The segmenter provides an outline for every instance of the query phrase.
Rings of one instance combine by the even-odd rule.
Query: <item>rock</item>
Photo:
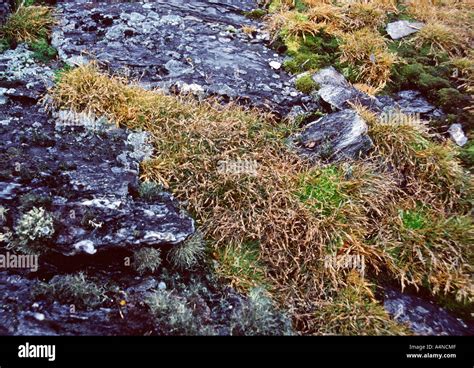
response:
[[[0,198],[11,219],[10,230],[15,235],[15,227],[24,211],[25,197],[33,206],[42,207],[54,217],[55,228],[54,237],[45,242],[44,246],[51,252],[67,256],[86,254],[92,256],[118,248],[136,249],[146,245],[156,247],[178,245],[195,232],[194,220],[182,210],[179,204],[170,194],[163,192],[151,202],[146,202],[136,194],[139,183],[138,176],[140,162],[152,157],[153,149],[149,142],[149,134],[145,132],[132,132],[115,128],[115,124],[104,119],[65,111],[57,112],[49,116],[41,106],[35,105],[35,101],[22,98],[10,98],[7,102],[0,106],[0,116],[7,118],[8,124],[0,126]],[[49,81],[37,77],[37,72],[50,70],[29,61],[29,51],[19,46],[17,50],[5,53],[0,58],[9,60],[3,73],[16,86],[27,91],[30,84],[35,84],[39,90],[45,90]],[[27,70],[19,70],[15,62],[27,65]],[[11,95],[10,89],[6,92]]]
[[[379,110],[385,114],[391,114],[392,112],[399,111],[407,115],[411,115],[426,120],[435,119],[439,119],[443,117],[444,113],[431,104],[424,98],[420,92],[412,90],[407,90],[399,92],[392,97],[388,96],[381,96],[377,97],[377,103]]]
[[[189,0],[185,2],[178,0],[159,0],[151,3],[133,2],[121,2],[117,4],[107,2],[95,3],[93,7],[78,2],[62,2],[59,6],[62,12],[61,23],[53,32],[52,42],[62,60],[69,63],[80,61],[88,55],[92,55],[109,66],[112,71],[127,71],[129,77],[137,79],[148,88],[167,88],[178,85],[192,87],[183,89],[193,93],[222,96],[227,99],[241,100],[256,106],[272,110],[284,116],[299,102],[299,95],[285,93],[285,84],[291,77],[285,73],[279,73],[275,78],[275,69],[281,69],[283,57],[276,55],[267,46],[266,37],[260,34],[263,27],[259,21],[248,18],[242,13],[258,7],[254,0],[239,1],[235,0],[215,1]],[[244,25],[257,29],[258,36],[249,41],[248,36],[240,30]]]
[[[428,102],[421,94],[420,92],[411,90],[402,91],[396,94],[396,99],[397,103],[400,107],[403,113],[408,114],[426,114],[434,111],[435,107]]]
[[[392,39],[397,40],[417,32],[424,27],[424,23],[420,22],[413,22],[405,20],[401,20],[399,21],[392,22],[387,25],[386,30],[389,35]]]
[[[342,74],[337,71],[334,67],[330,66],[319,70],[318,72],[313,75],[313,79],[319,86],[328,85],[343,87],[349,87],[350,85]]]
[[[368,128],[366,122],[353,110],[346,109],[339,112],[329,114],[307,125],[302,132],[291,139],[292,144],[295,146],[299,154],[312,160],[337,161],[347,159],[357,159],[365,154],[372,148],[373,144],[367,133]]]
[[[453,124],[449,127],[448,132],[455,143],[460,146],[464,146],[468,141],[468,139],[464,132],[462,128],[462,125],[458,123],[454,123],[456,124]]]
[[[472,335],[474,332],[474,327],[472,323],[468,325],[452,315],[446,310],[429,301],[423,299],[415,295],[401,292],[391,287],[386,287],[384,291],[384,299],[383,303],[384,307],[390,315],[400,323],[406,323],[416,335]]]
[[[10,3],[9,5],[8,1],[2,1],[0,4],[0,25],[4,23],[10,12]]]
[[[329,105],[329,110],[339,110],[349,108],[351,103],[359,103],[370,108],[374,108],[377,100],[358,90],[349,83],[343,75],[338,72],[332,65],[331,67],[323,68],[313,75],[313,79],[320,87],[316,94],[322,101]]]
[[[274,61],[270,61],[269,64],[273,69],[278,70],[280,69],[282,64],[280,62]]]

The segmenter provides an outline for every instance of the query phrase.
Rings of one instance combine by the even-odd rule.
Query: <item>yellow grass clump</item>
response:
[[[343,35],[341,48],[341,62],[346,62],[357,67],[358,72],[357,79],[375,87],[382,86],[389,81],[392,67],[397,61],[396,55],[390,52],[387,47],[385,39],[374,31],[368,28],[364,28],[352,33],[347,33]]]
[[[22,42],[34,42],[40,39],[48,37],[52,27],[55,25],[56,21],[51,7],[43,6],[25,6],[22,4],[9,16],[6,22],[3,26],[0,26],[0,37],[17,43]]]

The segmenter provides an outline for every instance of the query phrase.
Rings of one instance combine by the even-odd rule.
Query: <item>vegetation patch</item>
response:
[[[60,275],[53,277],[50,281],[37,283],[32,291],[33,296],[36,298],[43,298],[51,302],[58,301],[64,304],[74,305],[76,308],[81,309],[96,308],[103,304],[107,299],[105,292],[105,288],[99,286],[87,278],[85,274],[81,273],[68,275]]]
[[[133,256],[133,260],[132,267],[138,274],[143,275],[147,273],[152,273],[156,272],[159,268],[161,264],[161,252],[159,249],[151,248],[143,248],[134,252]]]
[[[292,308],[294,325],[302,332],[319,334],[321,321],[314,313],[315,307],[344,296],[350,283],[350,270],[325,266],[326,256],[363,256],[368,276],[383,272],[404,286],[429,287],[433,294],[452,295],[469,303],[473,296],[467,256],[471,224],[467,219],[467,201],[471,188],[457,158],[457,150],[451,145],[437,143],[421,123],[405,116],[382,119],[357,106],[358,111],[368,123],[375,148],[366,163],[348,163],[314,168],[288,150],[283,141],[297,128],[273,120],[272,116],[230,104],[223,106],[212,100],[198,102],[188,97],[165,95],[159,91],[147,91],[123,79],[106,75],[91,63],[66,72],[51,93],[55,107],[90,112],[128,128],[149,131],[156,156],[142,164],[142,177],[170,190],[192,213],[210,246],[218,274],[240,290],[249,292],[254,286],[265,285],[277,302]],[[236,160],[257,162],[252,171],[234,175],[219,169],[223,163]],[[376,316],[374,331],[400,333],[399,327]],[[175,264],[190,268],[187,255]],[[369,314],[381,311],[375,303],[368,306]],[[185,255],[193,247],[181,249]],[[160,295],[158,300],[172,297]]]
[[[260,288],[254,288],[249,292],[248,299],[248,303],[243,305],[232,314],[230,320],[232,335],[247,336],[268,336],[272,335],[279,336],[293,334],[291,322],[274,304],[264,289]]]
[[[43,5],[37,5],[32,1],[20,1],[17,5],[15,10],[9,16],[4,24],[0,26],[0,52],[23,42],[27,43],[33,52],[33,56],[37,61],[46,62],[56,57],[57,51],[49,44],[49,39],[52,28],[56,23],[53,8]]]
[[[369,284],[355,272],[350,275],[347,286],[334,298],[321,305],[315,313],[315,318],[318,324],[318,334],[327,335],[406,335],[411,335],[408,326],[399,324],[391,318],[380,303],[376,300]]]
[[[394,92],[404,89],[416,89],[422,92],[430,102],[453,116],[437,125],[444,125],[455,120],[468,127],[474,126],[472,110],[473,60],[469,47],[472,42],[472,8],[468,1],[445,2],[426,0],[413,2],[388,0],[345,2],[310,0],[274,0],[267,2],[269,14],[266,18],[269,30],[273,36],[275,48],[280,52],[285,52],[288,57],[284,64],[285,69],[291,73],[297,74],[307,71],[315,71],[326,66],[332,65],[361,90],[371,95]],[[389,41],[385,32],[386,23],[398,20],[422,21],[428,23],[418,33],[399,41]]]
[[[181,244],[172,248],[169,253],[168,257],[173,265],[179,268],[188,270],[197,265],[199,261],[203,258],[205,251],[205,243],[202,235],[199,231],[192,236]]]
[[[299,91],[304,93],[309,94],[315,90],[318,89],[318,85],[312,78],[311,74],[306,74],[304,75],[299,77],[295,82],[295,86]]]
[[[213,327],[205,324],[201,320],[193,311],[191,305],[183,298],[170,292],[159,290],[149,296],[145,302],[149,309],[150,313],[154,320],[158,333],[169,335],[184,335],[188,336],[199,335],[215,335],[217,334]]]

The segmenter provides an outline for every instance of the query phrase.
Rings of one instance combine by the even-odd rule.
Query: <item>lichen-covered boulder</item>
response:
[[[307,125],[302,132],[292,138],[292,143],[301,155],[311,160],[336,161],[347,159],[357,159],[364,155],[372,148],[373,144],[367,133],[368,128],[366,122],[353,110],[347,109],[326,115]]]

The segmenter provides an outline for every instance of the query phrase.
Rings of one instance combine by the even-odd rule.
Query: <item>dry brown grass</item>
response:
[[[434,143],[426,125],[416,116],[411,116],[396,112],[381,119],[365,108],[360,106],[354,106],[360,115],[369,123],[369,132],[375,144],[376,148],[374,155],[388,167],[397,169],[399,179],[405,190],[413,198],[436,207],[442,211],[446,209],[453,210],[460,205],[461,199],[469,196],[472,190],[472,186],[466,173],[461,166],[458,157],[459,152],[452,142]]]
[[[474,94],[474,57],[472,51],[470,57],[466,57],[460,58],[458,57],[452,58],[450,62],[453,67],[454,65],[456,72],[455,76],[461,83],[460,88],[464,89],[469,93]]]
[[[363,28],[367,27],[375,29],[385,24],[387,17],[385,9],[382,8],[373,2],[368,2],[362,3],[354,3],[348,6],[344,9],[344,13],[346,21],[345,24],[345,28],[348,30],[354,30]]]
[[[283,11],[278,13],[277,13],[268,18],[268,28],[271,34],[275,36],[279,34],[286,39],[293,39],[301,37],[304,41],[307,35],[311,35],[316,36],[319,31],[324,28],[324,23],[316,23],[309,19],[307,15],[291,11]]]
[[[351,272],[348,278],[348,286],[341,291],[335,298],[332,298],[321,305],[315,313],[315,318],[318,323],[318,334],[327,335],[391,335],[395,334],[400,335],[410,335],[411,333],[408,326],[398,324],[390,318],[384,308],[375,298],[370,284],[355,272]]]
[[[412,41],[416,47],[420,48],[426,45],[429,45],[431,49],[431,53],[435,54],[441,52],[445,52],[454,55],[462,55],[467,46],[465,41],[455,29],[453,29],[441,23],[429,22],[410,40]]]
[[[397,57],[388,50],[385,39],[376,32],[368,28],[364,28],[352,33],[345,33],[342,37],[342,41],[341,50],[342,54],[340,60],[349,64],[357,67],[358,72],[357,79],[376,88],[382,86],[390,80],[391,68],[397,61]]]
[[[9,16],[5,24],[0,27],[0,37],[6,38],[7,40],[17,42],[35,42],[42,38],[47,38],[56,21],[51,7],[43,6],[26,6],[20,5],[16,11]]]

